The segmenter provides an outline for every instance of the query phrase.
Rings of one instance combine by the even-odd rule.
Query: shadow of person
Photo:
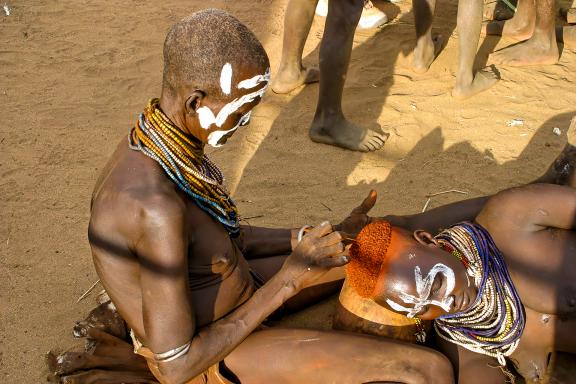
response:
[[[573,112],[557,115],[543,123],[535,132],[520,154],[507,161],[500,162],[489,149],[480,150],[466,139],[447,145],[441,126],[434,128],[426,135],[403,157],[396,161],[389,156],[365,155],[310,143],[303,133],[307,127],[286,119],[278,118],[271,132],[262,143],[247,166],[236,193],[236,199],[243,217],[256,217],[249,224],[279,227],[296,227],[306,224],[314,225],[325,219],[337,222],[343,218],[363,199],[370,189],[378,191],[378,202],[370,215],[375,217],[390,214],[413,214],[421,211],[429,194],[455,189],[466,192],[466,194],[452,193],[434,197],[428,205],[428,209],[459,200],[496,193],[500,190],[530,182],[540,176],[561,151],[566,142],[565,136],[557,136],[552,131],[553,126],[568,127]],[[283,321],[286,325],[329,329],[335,301],[333,299],[310,309],[288,317]]]

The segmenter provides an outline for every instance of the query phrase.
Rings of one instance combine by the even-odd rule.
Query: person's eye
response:
[[[245,126],[249,124],[250,120],[250,112],[241,117],[239,121],[239,125],[241,126]]]

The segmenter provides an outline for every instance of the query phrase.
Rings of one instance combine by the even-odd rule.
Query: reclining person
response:
[[[338,290],[344,275],[342,265],[349,261],[340,236],[327,221],[309,230],[269,229],[240,225],[236,207],[223,185],[223,174],[204,154],[204,145],[221,146],[236,130],[249,123],[252,110],[260,101],[269,83],[269,61],[263,48],[254,35],[235,18],[220,10],[205,10],[194,14],[174,25],[168,33],[164,47],[164,72],[161,98],[150,101],[126,139],[122,140],[97,182],[92,200],[89,236],[96,271],[112,302],[131,330],[135,351],[146,359],[149,369],[160,383],[327,383],[373,382],[452,383],[453,376],[449,361],[438,352],[417,346],[349,333],[309,330],[258,328],[265,319],[279,309],[296,309],[319,300]],[[131,372],[129,358],[123,358],[122,373],[114,372],[120,365],[117,358],[113,370],[102,372],[111,359],[66,353],[51,361],[52,369],[66,383],[113,382],[141,382],[145,380],[122,379]]]
[[[348,281],[361,297],[369,297],[386,308],[414,319],[434,320],[434,328],[440,339],[440,348],[452,361],[457,371],[458,383],[503,383],[506,378],[503,370],[493,368],[498,364],[505,366],[510,359],[527,382],[542,380],[547,369],[548,354],[556,350],[576,354],[576,213],[576,118],[569,131],[569,143],[561,155],[540,182],[502,191],[491,197],[468,200],[409,217],[387,217],[388,221],[375,219],[360,232],[350,250],[351,261],[347,268],[362,270],[362,273],[348,273]]]

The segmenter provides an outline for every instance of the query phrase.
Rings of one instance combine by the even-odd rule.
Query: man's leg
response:
[[[271,86],[273,91],[277,93],[287,93],[304,84],[315,82],[319,81],[319,71],[315,68],[305,68],[302,64],[302,56],[305,43],[309,33],[314,16],[314,13],[318,0],[290,0],[287,6],[284,23],[284,31],[282,57],[277,74],[273,77]]]
[[[425,73],[429,68],[441,48],[442,42],[439,37],[433,38],[431,33],[436,0],[413,0],[413,8],[415,23],[416,36],[417,40],[414,52],[413,65],[413,70],[417,73]]]
[[[556,28],[557,41],[564,43],[564,48],[576,48],[576,25],[568,25],[564,26],[560,26]]]
[[[487,24],[485,31],[487,35],[499,35],[512,38],[519,41],[527,40],[532,36],[535,27],[536,13],[536,7],[535,0],[518,0],[517,10],[512,19],[503,21],[494,21]]]
[[[536,0],[536,22],[534,32],[530,39],[522,43],[498,51],[491,55],[493,62],[504,65],[514,66],[554,64],[558,62],[559,56],[559,50],[556,42],[555,21],[555,0]]]
[[[244,383],[275,383],[279,384],[296,383],[376,383],[389,382],[433,384],[437,383],[448,384],[453,383],[452,367],[447,358],[434,350],[414,345],[364,335],[331,331],[280,329],[273,328],[253,333],[224,360],[226,367]]]
[[[473,67],[476,55],[480,36],[482,19],[482,10],[483,4],[482,0],[460,0],[458,5],[457,26],[459,37],[459,66],[456,78],[456,84],[452,92],[453,97],[460,99],[465,99],[485,90],[495,84],[498,80],[497,74],[492,69],[488,68],[477,72],[474,76]]]
[[[381,134],[359,127],[347,121],[343,114],[341,103],[343,90],[352,49],[354,32],[363,8],[363,0],[339,0],[329,2],[329,8],[324,35],[320,49],[320,86],[319,99],[315,116],[310,129],[310,136],[313,141],[337,146],[352,150],[363,151],[373,151],[383,147],[387,134]]]

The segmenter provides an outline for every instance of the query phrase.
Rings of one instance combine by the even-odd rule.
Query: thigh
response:
[[[416,383],[439,383],[448,384],[453,382],[451,365],[445,357],[434,350],[410,344],[364,335],[343,332],[273,328],[253,333],[228,356],[224,360],[226,366],[243,383],[275,383],[279,384],[296,383],[366,383],[389,382]]]

